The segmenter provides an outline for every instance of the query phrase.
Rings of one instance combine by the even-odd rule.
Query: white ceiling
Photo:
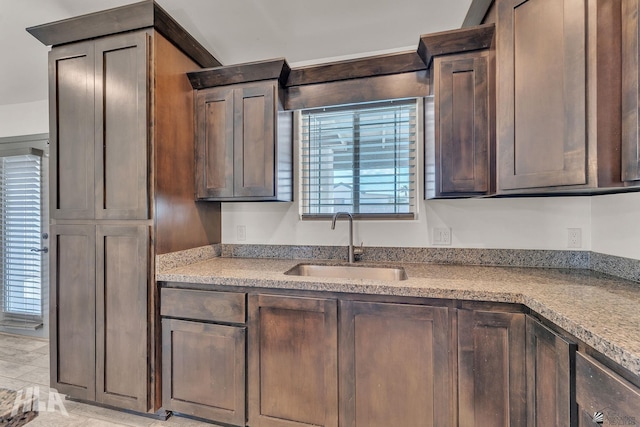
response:
[[[159,4],[225,65],[281,57],[285,57],[293,66],[368,55],[366,54],[416,49],[420,34],[459,28],[472,0],[156,0]],[[135,0],[0,0],[0,105],[39,101],[47,98],[47,53],[49,49],[25,31],[26,27],[38,25],[135,2]]]

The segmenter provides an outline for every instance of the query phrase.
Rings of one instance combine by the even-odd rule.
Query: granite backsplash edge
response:
[[[435,264],[470,265],[587,269],[640,283],[640,260],[587,251],[514,249],[456,248],[373,247],[366,247],[361,261],[374,262],[401,262]],[[156,272],[159,273],[215,257],[238,258],[270,258],[274,259],[327,260],[346,259],[347,249],[343,246],[277,245],[245,244],[215,244],[156,256]]]

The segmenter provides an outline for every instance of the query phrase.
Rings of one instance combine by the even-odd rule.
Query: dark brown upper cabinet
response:
[[[426,64],[431,64],[433,100],[427,100],[426,106],[425,157],[425,198],[461,197],[486,195],[494,192],[495,102],[494,52],[492,48],[494,25],[490,24],[471,28],[421,36],[419,52]]]
[[[195,168],[196,196],[197,200],[240,201],[291,201],[293,192],[292,157],[292,113],[283,110],[284,98],[282,84],[288,76],[289,68],[285,60],[278,60],[237,66],[221,67],[189,73],[189,77],[196,92],[196,163]]]
[[[52,162],[51,185],[51,211],[53,219],[105,219],[124,220],[149,218],[149,207],[147,149],[146,69],[147,57],[147,32],[137,32],[54,48],[50,54],[50,69],[51,149]]]
[[[504,0],[497,3],[497,71],[499,87],[497,93],[497,189],[500,194],[542,193],[583,191],[590,192],[598,189],[622,186],[621,173],[621,0],[590,2],[575,0]]]
[[[622,180],[626,183],[640,184],[640,81],[639,76],[640,70],[639,66],[640,46],[639,42],[640,32],[640,24],[638,15],[640,7],[640,2],[636,0],[624,0],[622,4],[622,26],[623,30],[622,51],[622,95]]]

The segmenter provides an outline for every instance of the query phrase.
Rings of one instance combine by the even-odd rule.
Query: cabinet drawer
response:
[[[246,294],[240,293],[194,290],[167,288],[161,289],[161,316],[210,321],[237,323],[245,323],[246,319]]]
[[[586,355],[579,353],[576,356],[576,398],[579,408],[581,419],[591,419],[585,417],[593,417],[596,412],[601,413],[604,420],[604,425],[634,425],[640,421],[640,389],[628,382],[612,371]]]

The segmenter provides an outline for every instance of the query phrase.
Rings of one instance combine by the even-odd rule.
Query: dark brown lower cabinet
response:
[[[166,409],[190,415],[235,425],[245,425],[245,342],[246,328],[242,327],[213,324],[164,318],[162,322],[163,368],[163,405]]]
[[[147,411],[148,363],[148,321],[147,314],[149,238],[148,227],[143,225],[96,225],[96,232],[96,336],[96,401],[103,404],[139,411]]]
[[[341,426],[350,427],[427,426],[454,426],[455,395],[452,388],[452,373],[455,360],[451,360],[451,338],[447,308],[399,304],[341,301],[340,342],[340,392]]]
[[[526,321],[526,344],[528,427],[546,427],[550,426],[565,427],[573,426],[577,417],[577,408],[575,402],[575,355],[577,346],[565,340],[531,317],[527,316]]]
[[[52,314],[51,337],[51,383],[58,391],[75,398],[142,412],[147,411],[148,356],[147,298],[149,237],[147,225],[101,225],[57,224],[52,227],[51,278],[52,287],[50,300]]]
[[[95,331],[96,322],[95,315],[96,291],[95,287],[96,267],[95,261],[96,243],[95,225],[77,225],[55,225],[51,227],[50,273],[51,277],[50,304],[50,316],[51,320],[50,331],[50,385],[59,392],[75,398],[91,401],[95,400],[96,392],[95,368],[96,364]]]
[[[248,351],[249,371],[249,426],[254,427],[307,427],[315,426],[338,427],[338,374],[337,301],[332,299],[262,295],[250,295],[249,300],[249,347]]]
[[[387,302],[365,297],[301,296],[250,293],[185,289],[166,283],[161,289],[163,380],[163,408],[229,425],[260,427],[373,427],[435,426],[486,427],[594,427],[599,416],[606,425],[640,425],[640,389],[592,358],[576,351],[578,347],[519,307],[509,304],[458,302],[460,308],[454,308],[451,301]],[[65,250],[77,261],[75,270],[55,273],[62,277],[91,274],[90,267],[80,260],[85,250],[91,256],[92,231],[80,226],[55,228],[53,252]],[[72,390],[88,390],[91,378],[64,365],[56,371],[57,384]],[[60,337],[52,338],[52,353],[61,340],[71,340],[75,330],[58,327]],[[64,289],[69,300],[80,301],[88,291],[79,288],[77,296]],[[77,358],[80,365],[88,353]]]
[[[576,398],[578,406],[578,427],[591,427],[599,425],[606,426],[625,426],[640,425],[640,389],[622,378],[611,370],[590,357],[581,353],[576,354]]]
[[[525,315],[521,313],[508,313],[474,310],[458,310],[458,385],[459,407],[459,427],[510,426],[524,426],[527,422],[525,353]]]

